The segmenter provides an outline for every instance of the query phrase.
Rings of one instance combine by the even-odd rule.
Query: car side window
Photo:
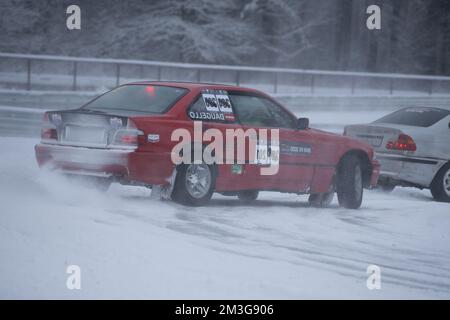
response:
[[[296,119],[282,108],[268,99],[262,97],[246,95],[232,94],[230,98],[235,109],[239,120],[244,125],[262,127],[270,127],[294,129],[296,128]]]

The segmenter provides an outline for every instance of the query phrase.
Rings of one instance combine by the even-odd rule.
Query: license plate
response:
[[[358,138],[366,142],[372,146],[375,147],[380,147],[383,141],[383,136],[362,135],[361,135],[357,135]]]
[[[65,127],[65,140],[72,142],[78,142],[95,143],[104,144],[106,141],[105,133],[105,129],[96,127],[80,126],[69,125]]]

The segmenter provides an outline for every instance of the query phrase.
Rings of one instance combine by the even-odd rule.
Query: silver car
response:
[[[345,135],[366,141],[374,147],[376,158],[381,163],[381,172],[378,185],[388,192],[398,186],[412,186],[422,189],[429,188],[434,198],[439,201],[450,202],[450,107],[408,107],[389,114],[369,124],[346,126],[344,130]]]

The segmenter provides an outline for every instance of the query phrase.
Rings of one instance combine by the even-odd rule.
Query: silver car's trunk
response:
[[[347,136],[359,139],[365,141],[373,147],[375,151],[382,152],[388,151],[386,145],[388,141],[396,141],[401,131],[398,129],[376,125],[368,124],[366,125],[350,125],[345,127],[345,132]]]

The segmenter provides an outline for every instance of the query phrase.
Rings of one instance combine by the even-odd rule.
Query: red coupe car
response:
[[[107,187],[114,181],[126,184],[144,185],[162,190],[175,201],[189,205],[202,205],[208,202],[214,192],[237,197],[244,201],[255,200],[261,190],[305,194],[310,194],[309,201],[313,206],[327,206],[336,192],[341,206],[348,208],[357,208],[361,205],[364,187],[369,188],[376,185],[379,173],[379,163],[373,159],[373,148],[366,143],[347,137],[309,128],[309,120],[305,117],[300,119],[269,96],[257,90],[227,85],[177,82],[139,82],[120,86],[96,98],[78,109],[46,112],[40,142],[35,148],[38,165],[58,170],[68,175],[85,176]],[[230,146],[215,147],[215,161],[205,161],[194,157],[194,161],[186,161],[183,152],[190,149],[179,149],[180,130],[195,137],[199,122],[202,134],[209,130],[215,138],[203,136],[192,141],[193,151],[199,143],[204,151],[211,141],[221,142],[217,135],[228,137],[229,132],[244,133],[244,141],[237,141],[237,145],[245,148],[243,159],[228,159]],[[256,149],[252,147],[251,139],[256,139]],[[269,173],[262,174],[262,168],[268,169]],[[231,139],[233,143],[240,138],[236,136]],[[232,146],[231,156],[237,151]]]

